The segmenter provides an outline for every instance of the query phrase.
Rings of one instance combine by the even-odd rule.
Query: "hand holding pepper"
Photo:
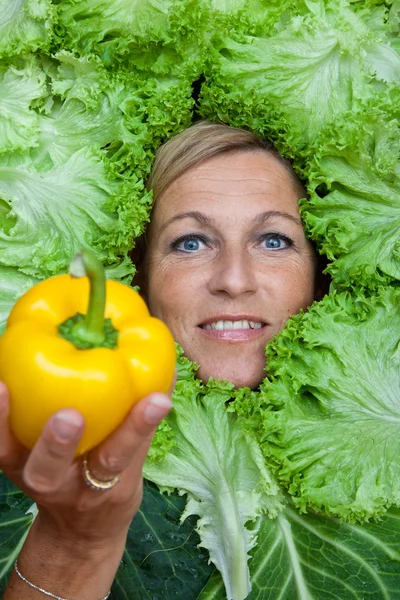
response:
[[[153,391],[167,392],[173,379],[176,356],[174,340],[166,325],[149,314],[146,304],[131,287],[112,281],[105,281],[104,269],[94,255],[87,251],[83,251],[72,261],[70,271],[73,276],[63,275],[50,278],[34,286],[17,302],[10,314],[6,331],[0,339],[0,380],[4,381],[9,389],[11,399],[10,426],[19,440],[28,448],[32,448],[39,436],[47,419],[60,408],[74,408],[83,414],[87,425],[77,450],[78,454],[86,452],[97,445],[119,425],[133,404]]]
[[[142,467],[156,427],[171,408],[170,397],[164,393],[174,385],[175,347],[172,337],[165,325],[149,315],[146,305],[133,290],[124,285],[105,281],[102,267],[90,253],[85,252],[72,265],[73,274],[88,275],[88,279],[72,279],[66,275],[51,278],[37,285],[18,301],[10,316],[6,332],[0,340],[0,403],[0,470],[37,503],[39,511],[18,559],[21,572],[30,580],[60,596],[88,600],[104,597],[112,582],[124,549],[128,527],[142,499]],[[89,466],[92,476],[101,481],[107,481],[119,474],[119,484],[106,492],[92,490],[83,479],[82,461],[75,456],[90,449]],[[4,600],[27,600],[38,595],[13,573]]]
[[[142,467],[156,427],[172,406],[168,395],[154,393],[137,403],[130,411],[120,426],[97,448],[90,453],[89,462],[92,473],[101,480],[107,480],[120,473],[120,482],[112,490],[101,492],[90,489],[83,480],[81,460],[74,457],[84,426],[84,418],[74,409],[61,410],[50,418],[31,453],[12,434],[8,425],[9,402],[6,387],[0,383],[0,469],[38,504],[39,512],[19,557],[20,568],[26,577],[62,597],[90,600],[103,597],[110,587],[122,555],[129,525],[140,504],[142,495]],[[28,600],[37,596],[13,574],[3,600]]]

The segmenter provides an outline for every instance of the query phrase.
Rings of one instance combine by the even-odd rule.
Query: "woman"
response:
[[[149,184],[155,199],[151,222],[138,259],[141,288],[152,313],[167,324],[189,358],[200,365],[199,376],[206,381],[210,376],[230,380],[237,386],[257,387],[263,378],[265,362],[264,348],[268,341],[282,329],[290,316],[309,306],[318,294],[316,287],[317,258],[311,244],[305,237],[299,214],[298,201],[305,192],[288,163],[269,145],[248,132],[203,122],[178,135],[159,150]],[[172,407],[167,395],[154,394],[144,399],[132,409],[119,429],[90,454],[85,475],[96,485],[119,478],[119,483],[103,493],[86,485],[79,462],[72,458],[84,427],[82,415],[71,409],[59,411],[50,419],[34,449],[29,453],[14,439],[7,426],[8,398],[4,384],[0,390],[0,469],[38,503],[39,512],[21,552],[4,598],[8,600],[40,599],[49,594],[54,598],[96,600],[106,597],[122,555],[130,522],[140,504],[142,489],[142,466],[156,426]]]

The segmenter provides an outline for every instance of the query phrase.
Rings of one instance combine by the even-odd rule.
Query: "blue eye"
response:
[[[281,234],[268,234],[264,236],[262,241],[265,243],[265,248],[272,250],[281,250],[293,246],[293,241],[288,237]]]
[[[194,253],[201,249],[203,245],[206,241],[197,236],[183,236],[172,242],[171,247],[175,250],[188,253]]]
[[[199,240],[193,239],[188,239],[180,243],[180,245],[182,250],[189,252],[192,252],[198,250],[200,246],[200,244]]]

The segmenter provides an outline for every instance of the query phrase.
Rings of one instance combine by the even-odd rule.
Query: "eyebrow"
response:
[[[298,225],[302,226],[301,219],[292,215],[288,213],[274,210],[266,211],[255,217],[253,221],[257,224],[261,225],[266,221],[273,217],[281,217],[290,220]]]
[[[191,218],[195,220],[204,225],[208,225],[212,224],[213,220],[208,217],[204,214],[198,211],[191,211],[179,213],[173,216],[164,223],[160,229],[159,236],[167,227],[173,223],[187,218]]]
[[[198,211],[188,211],[179,213],[173,216],[164,223],[160,229],[159,235],[170,225],[175,222],[188,218],[193,219],[203,225],[212,225],[215,220]],[[302,221],[298,218],[293,216],[288,213],[275,210],[266,211],[258,215],[253,219],[253,223],[257,225],[261,225],[273,217],[281,217],[290,220],[298,225],[302,226]]]

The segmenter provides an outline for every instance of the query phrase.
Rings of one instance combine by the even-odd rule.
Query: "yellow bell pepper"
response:
[[[75,408],[84,415],[86,426],[76,454],[82,454],[99,444],[118,426],[135,403],[151,392],[167,392],[173,381],[176,353],[174,340],[166,325],[156,318],[151,317],[144,301],[131,287],[112,281],[105,281],[104,270],[98,260],[90,252],[82,251],[71,264],[75,279],[68,274],[52,277],[36,285],[18,300],[10,314],[5,332],[0,339],[0,378],[8,386],[10,394],[10,427],[21,443],[30,449],[34,446],[48,418],[60,408]]]

